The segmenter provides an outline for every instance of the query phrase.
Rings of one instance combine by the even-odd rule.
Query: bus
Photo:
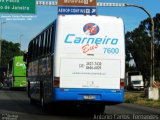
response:
[[[124,28],[122,19],[118,17],[106,16],[94,16],[72,15],[67,15],[65,16],[58,16],[56,20],[44,29],[30,41],[28,48],[28,60],[27,58],[28,74],[27,76],[28,80],[28,93],[31,103],[38,101],[41,103],[42,108],[45,108],[46,104],[51,102],[56,103],[70,102],[75,104],[82,105],[95,108],[91,110],[98,110],[95,112],[103,112],[105,108],[105,104],[110,102],[113,103],[122,103],[124,100],[124,87],[125,65],[125,51]]]
[[[26,88],[27,84],[26,77],[26,67],[25,63],[23,59],[23,56],[16,56],[14,57],[10,60],[8,64],[7,75],[8,80],[10,84],[9,83],[9,87],[12,89],[13,88]]]

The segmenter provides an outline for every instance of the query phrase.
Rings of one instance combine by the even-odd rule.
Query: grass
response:
[[[145,97],[144,93],[139,93],[125,92],[125,103],[130,103],[144,106],[156,108],[160,109],[160,100],[159,100],[155,101],[157,100],[152,100]]]

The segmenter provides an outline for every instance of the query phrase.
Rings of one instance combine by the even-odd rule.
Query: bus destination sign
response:
[[[76,14],[81,15],[79,14],[88,15],[97,15],[97,6],[96,8],[97,4],[97,0],[58,0],[58,14],[61,15],[72,15]]]
[[[95,0],[58,0],[58,5],[61,6],[97,6],[97,1]]]

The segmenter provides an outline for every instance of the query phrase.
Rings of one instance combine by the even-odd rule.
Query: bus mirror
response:
[[[27,62],[27,59],[28,53],[25,53],[23,57],[23,61]]]

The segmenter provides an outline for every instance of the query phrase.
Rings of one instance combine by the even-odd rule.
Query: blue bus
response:
[[[41,103],[42,108],[45,108],[46,104],[51,102],[54,103],[70,102],[75,104],[91,106],[96,112],[100,112],[102,113],[105,109],[105,104],[109,102],[118,103],[122,103],[124,100],[124,87],[125,65],[125,61],[124,28],[122,19],[118,17],[104,16],[94,16],[72,15],[68,15],[64,16],[58,16],[58,18],[30,41],[28,49],[28,73],[27,77],[28,83],[28,93],[31,103],[38,101]]]

